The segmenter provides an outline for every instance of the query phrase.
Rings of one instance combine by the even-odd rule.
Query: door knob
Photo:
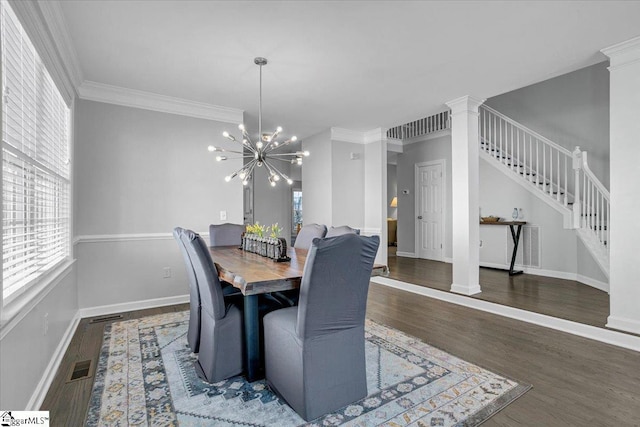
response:
[[[421,216],[416,217],[419,219],[423,219],[423,217]]]

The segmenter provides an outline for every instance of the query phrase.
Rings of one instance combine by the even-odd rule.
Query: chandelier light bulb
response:
[[[208,146],[208,151],[221,153],[215,156],[217,162],[231,159],[244,160],[241,167],[233,173],[225,177],[225,181],[229,182],[237,176],[245,187],[253,179],[253,172],[255,168],[264,166],[268,173],[268,181],[271,186],[275,187],[278,181],[282,180],[292,185],[294,181],[280,171],[275,163],[279,161],[302,165],[302,158],[310,155],[308,151],[300,151],[294,152],[282,150],[284,146],[299,140],[295,135],[290,138],[280,142],[276,141],[283,130],[282,126],[277,126],[273,132],[263,132],[262,123],[262,67],[268,63],[265,58],[259,57],[254,59],[254,63],[260,67],[260,84],[257,139],[254,141],[243,122],[237,124],[241,134],[237,139],[227,131],[222,132],[223,137],[240,145],[243,150],[235,150],[222,148],[211,145]],[[279,149],[279,152],[272,152]]]

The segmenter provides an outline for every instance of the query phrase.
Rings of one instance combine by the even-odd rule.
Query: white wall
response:
[[[331,183],[332,209],[332,221],[326,227],[347,225],[351,227],[360,229],[364,228],[364,180],[365,146],[361,144],[339,141],[331,141],[332,151],[332,179]],[[356,158],[351,159],[352,152]]]
[[[78,309],[76,271],[75,267],[71,267],[68,272],[33,309],[29,311],[23,319],[19,321],[7,332],[6,325],[3,329],[0,344],[0,407],[4,409],[28,410],[38,410],[34,407],[26,408],[33,396],[42,399],[47,390],[38,386],[41,379],[48,375],[56,375],[48,369],[56,350],[64,352],[65,348],[57,348],[64,340],[65,334],[74,332],[68,330]],[[44,335],[44,315],[48,318],[48,333]]]
[[[309,150],[310,156],[304,159],[302,174],[303,208],[303,220],[304,224],[318,223],[319,224],[332,224],[332,208],[332,153],[331,132],[328,130],[303,140],[302,144],[303,150]]]
[[[79,101],[77,105],[75,137],[75,230],[80,240],[76,246],[79,304],[80,308],[183,295],[187,293],[186,277],[178,247],[169,234],[176,225],[207,233],[209,224],[225,222],[243,223],[242,184],[236,179],[226,184],[223,177],[241,167],[241,160],[216,161],[206,148],[210,144],[228,146],[220,135],[224,129],[233,129],[234,125],[193,118],[89,101]],[[161,272],[164,267],[171,267],[173,277],[163,280]],[[227,220],[220,220],[220,211],[227,211]]]
[[[447,169],[445,186],[447,190],[445,203],[446,209],[444,242],[445,246],[445,258],[452,258],[452,212],[451,189],[451,135],[443,136],[418,142],[404,146],[403,153],[397,155],[397,180],[398,206],[397,210],[398,226],[397,238],[398,242],[398,252],[415,253],[415,247],[416,223],[415,206],[415,164],[425,162],[444,159]],[[409,195],[403,194],[403,190],[409,190]]]
[[[609,81],[608,62],[603,62],[592,66],[488,99],[486,104],[548,138],[571,151],[578,145],[584,151],[588,151],[590,167],[597,177],[609,188]]]
[[[397,196],[397,165],[391,164],[387,164],[387,218],[397,218],[397,208],[391,207],[390,205],[393,198]]]

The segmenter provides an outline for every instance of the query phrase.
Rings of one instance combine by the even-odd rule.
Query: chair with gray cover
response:
[[[240,246],[242,242],[242,235],[245,230],[245,226],[241,224],[224,223],[226,224],[212,224],[209,226],[210,244],[211,247],[224,246]]]
[[[188,345],[192,352],[198,353],[199,349],[200,337],[201,305],[200,296],[194,269],[186,247],[181,236],[185,230],[177,226],[173,231],[173,235],[178,244],[184,259],[189,284],[190,298],[190,315],[187,336]]]
[[[313,239],[304,268],[300,290],[299,306],[274,311],[264,317],[266,373],[266,379],[270,387],[278,394],[303,418],[309,421],[367,396],[364,325],[368,287],[374,260],[379,244],[379,236],[366,237],[350,234],[324,239]]]
[[[192,261],[200,295],[201,303],[201,320],[200,341],[198,359],[195,364],[198,375],[209,383],[214,383],[241,373],[243,365],[243,318],[241,309],[232,303],[226,304],[215,265],[214,265],[205,242],[198,234],[190,230],[185,230],[182,235],[183,242]]]
[[[346,225],[342,226],[335,227],[331,226],[329,230],[327,232],[325,237],[327,238],[347,234],[355,234],[360,235],[360,229],[352,228]]]
[[[301,228],[295,240],[294,248],[309,249],[314,238],[324,238],[327,232],[327,228],[325,225],[315,224],[307,224]]]

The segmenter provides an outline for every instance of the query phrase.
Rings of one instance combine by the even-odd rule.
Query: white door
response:
[[[430,163],[417,165],[416,170],[416,188],[417,198],[416,202],[417,232],[417,257],[422,258],[443,261],[443,162],[435,162]]]

